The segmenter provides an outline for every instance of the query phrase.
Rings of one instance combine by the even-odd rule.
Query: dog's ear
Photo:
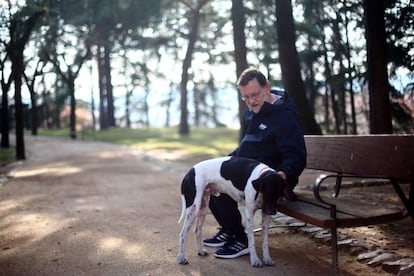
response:
[[[277,178],[281,177],[272,171],[266,171],[258,178],[252,181],[252,184],[256,191],[259,192],[263,192],[264,187],[264,183],[268,182],[271,183],[277,183],[277,181],[275,181],[275,177]]]
[[[257,179],[252,181],[252,184],[255,190],[258,192],[262,191],[263,180],[262,182],[261,178],[259,178]]]

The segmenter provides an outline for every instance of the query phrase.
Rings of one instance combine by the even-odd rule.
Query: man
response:
[[[294,106],[286,92],[271,90],[269,82],[261,72],[254,68],[249,68],[242,73],[237,83],[242,98],[249,109],[244,116],[244,123],[242,129],[242,138],[238,148],[229,155],[253,158],[266,164],[276,170],[279,175],[287,182],[289,189],[285,193],[285,197],[291,200],[295,198],[293,189],[298,182],[298,178],[306,165],[306,149],[302,130],[297,118]],[[249,253],[247,237],[242,224],[242,218],[237,203],[227,195],[223,194],[218,197],[211,197],[209,206],[214,216],[222,228],[214,237],[205,239],[204,244],[211,247],[219,247],[213,255],[219,258],[235,258]]]

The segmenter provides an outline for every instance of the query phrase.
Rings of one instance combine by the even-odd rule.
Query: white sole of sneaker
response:
[[[228,255],[222,255],[214,253],[213,255],[218,258],[229,259],[237,258],[238,257],[249,254],[250,253],[248,248],[246,248],[234,254]]]
[[[215,248],[224,246],[225,242],[219,243],[208,243],[204,242],[202,243],[206,246]]]

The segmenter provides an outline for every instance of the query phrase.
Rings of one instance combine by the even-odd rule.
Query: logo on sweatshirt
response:
[[[261,123],[258,128],[261,130],[265,130],[267,127],[268,126],[263,123]]]

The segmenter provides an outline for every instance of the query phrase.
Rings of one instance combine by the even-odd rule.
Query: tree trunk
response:
[[[107,38],[105,42],[104,53],[104,70],[105,78],[107,109],[107,114],[108,126],[111,127],[115,127],[114,105],[113,90],[111,75],[111,60],[110,56],[111,52],[110,40],[109,42]]]
[[[171,109],[171,108],[174,97],[173,97],[175,89],[175,84],[174,86],[173,82],[170,82],[169,89],[168,97],[165,101],[165,107],[166,105],[165,112],[166,117],[164,126],[167,127],[171,126],[170,125]]]
[[[301,76],[299,57],[296,49],[295,42],[296,40],[294,23],[292,13],[291,0],[275,0],[276,6],[277,27],[277,31],[279,47],[279,56],[282,74],[282,81],[285,88],[291,96],[297,107],[300,122],[301,122],[305,134],[321,134],[321,130],[318,124],[316,123],[314,115],[307,99],[305,86]]]
[[[55,98],[55,106],[53,112],[53,118],[54,126],[58,129],[62,128],[61,127],[61,120],[60,115],[62,107],[63,106],[59,99],[59,95],[57,94],[59,89],[58,90],[60,83],[60,79],[56,77],[55,84],[56,93]],[[55,73],[58,74],[59,74],[57,69],[55,67]]]
[[[325,113],[326,125],[326,132],[330,132],[329,107],[329,102],[331,103],[334,122],[335,133],[338,134],[340,133],[340,127],[338,111],[338,104],[336,100],[336,91],[332,74],[332,72],[328,57],[328,51],[327,47],[324,36],[322,47],[323,46],[324,67],[325,69],[325,78],[327,81],[325,99],[325,105],[326,109]]]
[[[1,82],[2,90],[2,95],[1,126],[1,148],[10,148],[9,130],[10,126],[9,109],[8,92],[10,88],[10,83],[11,79],[10,77],[10,81],[5,82],[3,77]],[[4,73],[3,71],[2,74]]]
[[[315,113],[315,103],[318,92],[318,90],[316,86],[315,85],[316,82],[315,77],[315,72],[313,69],[314,64],[314,60],[311,58],[307,58],[307,60],[305,60],[305,69],[306,74],[305,81],[305,87],[307,91],[307,96],[312,112]],[[311,51],[312,47],[315,43],[314,39],[309,35],[307,37],[307,42],[309,49],[308,51]]]
[[[11,57],[12,61],[12,68],[15,90],[15,127],[16,149],[16,160],[22,160],[26,159],[25,153],[24,134],[24,125],[23,106],[21,93],[22,79],[24,65],[23,60],[23,51],[16,51],[15,56]]]
[[[34,136],[38,135],[38,114],[37,101],[37,97],[36,93],[33,92],[35,91],[30,91],[31,97],[31,132]]]
[[[189,75],[188,71],[191,66],[192,59],[192,55],[194,50],[194,45],[196,40],[198,29],[198,20],[194,18],[194,20],[191,25],[191,29],[185,58],[184,59],[182,67],[182,72],[180,86],[180,93],[181,91],[180,100],[180,109],[181,115],[180,113],[179,134],[182,135],[189,135],[188,114],[188,105],[187,107],[188,98],[187,100],[188,95],[187,86]]]
[[[351,108],[352,133],[352,134],[356,135],[357,133],[356,110],[353,86],[353,75],[354,69],[353,69],[351,53],[351,48],[349,38],[350,38],[349,33],[349,20],[348,16],[345,16],[346,46],[345,44],[346,50],[346,56],[348,68],[348,75],[347,79],[349,87],[350,102]]]
[[[231,17],[232,22],[233,26],[233,36],[234,50],[236,66],[236,79],[240,76],[243,71],[248,67],[248,65],[246,57],[247,53],[245,33],[245,8],[243,4],[243,0],[232,0]],[[243,129],[243,116],[247,109],[246,104],[242,101],[240,93],[237,92],[239,111],[239,119],[241,127],[241,131]],[[240,133],[240,139],[241,137],[241,132]]]
[[[12,72],[15,89],[15,100],[16,144],[16,156],[17,160],[22,160],[26,159],[25,153],[24,136],[24,124],[22,99],[21,92],[22,78],[24,70],[24,58],[23,54],[25,46],[34,27],[37,21],[47,10],[38,10],[24,22],[20,21],[20,18],[12,18],[9,30],[11,39],[10,43],[5,47],[12,63]]]
[[[348,134],[347,125],[346,101],[345,84],[345,72],[344,59],[346,52],[342,42],[342,36],[340,28],[340,19],[341,15],[337,11],[336,18],[332,20],[332,28],[334,40],[334,43],[332,43],[334,54],[333,60],[333,64],[339,64],[339,69],[337,73],[334,77],[332,82],[335,91],[338,97],[336,99],[338,110],[338,115],[340,130],[340,134]]]
[[[194,49],[198,37],[198,33],[200,18],[200,11],[202,8],[209,0],[199,0],[196,7],[190,10],[189,12],[190,34],[189,32],[188,44],[185,57],[183,63],[182,68],[182,72],[180,86],[181,95],[180,102],[180,111],[181,111],[179,127],[179,135],[188,135],[190,131],[188,123],[188,106],[187,95],[188,97],[187,85],[189,77],[189,69],[191,66]]]
[[[127,92],[126,91],[125,100],[125,123],[127,128],[131,128],[131,122],[130,105],[131,99],[133,92],[133,90],[129,91],[126,89],[128,89],[127,86],[125,88]]]
[[[386,50],[386,41],[384,17],[384,0],[364,0],[364,6],[366,30],[367,48],[368,75],[369,91],[370,98],[369,102],[370,110],[370,132],[373,134],[378,134],[393,133],[392,125],[391,107],[388,89],[389,88],[388,81]]]
[[[106,94],[104,68],[104,63],[103,58],[102,47],[99,43],[97,46],[97,57],[98,72],[99,94],[99,121],[100,129],[102,130],[107,128],[108,126],[107,120],[106,99]]]
[[[69,76],[68,81],[68,86],[70,98],[70,135],[71,139],[75,139],[77,138],[76,129],[76,108],[75,89],[75,78],[71,76]]]

